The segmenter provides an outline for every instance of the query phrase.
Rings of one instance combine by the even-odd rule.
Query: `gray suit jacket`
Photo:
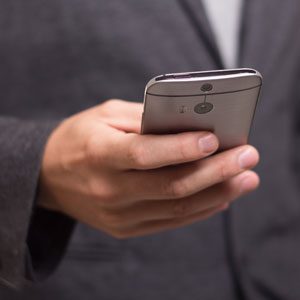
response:
[[[0,278],[5,285],[20,286],[26,277],[32,280],[46,276],[58,265],[74,226],[73,221],[64,216],[35,208],[34,201],[37,191],[40,162],[46,140],[59,120],[109,98],[118,98],[142,101],[144,86],[148,79],[161,73],[222,68],[222,63],[200,1],[196,0],[163,1],[159,0],[87,0],[40,0],[14,1],[0,0],[0,249]],[[261,152],[261,163],[257,170],[261,177],[261,186],[259,190],[239,201],[227,213],[188,227],[148,237],[120,241],[81,225],[77,225],[65,257],[57,271],[44,283],[15,292],[6,288],[0,288],[0,299],[142,299],[282,299],[291,300],[300,299],[300,195],[299,156],[300,46],[300,4],[298,0],[248,0],[245,4],[241,37],[239,67],[255,67],[264,75],[264,89],[255,120],[251,141]]]

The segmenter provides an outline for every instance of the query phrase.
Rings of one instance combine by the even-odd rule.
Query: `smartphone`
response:
[[[253,69],[242,68],[244,69],[217,70],[211,71],[167,74],[158,76],[149,81],[145,88],[144,105],[141,134],[164,134],[185,132],[192,131],[210,131],[218,136],[220,144],[219,150],[224,150],[249,143],[248,139],[258,100],[262,85],[262,77],[260,73]]]

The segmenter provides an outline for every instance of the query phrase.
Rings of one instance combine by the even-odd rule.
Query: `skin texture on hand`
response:
[[[186,225],[203,220],[225,209],[237,198],[257,188],[259,181],[257,174],[249,170],[257,164],[259,159],[257,151],[249,145],[239,147],[211,156],[218,148],[217,138],[209,132],[192,132],[164,135],[139,135],[143,105],[119,100],[110,100],[100,105],[82,112],[67,119],[56,128],[48,140],[43,158],[39,186],[39,206],[66,214],[81,222],[103,231],[117,238],[124,238],[141,236]]]

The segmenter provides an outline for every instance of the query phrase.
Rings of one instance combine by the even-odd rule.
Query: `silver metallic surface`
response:
[[[200,72],[173,74],[162,75],[151,80],[146,86],[144,102],[144,109],[142,127],[142,134],[162,134],[205,130],[213,132],[218,136],[220,143],[220,150],[228,149],[240,145],[247,143],[250,130],[262,83],[262,77],[257,71],[250,69],[237,69],[233,70],[224,70],[208,72]],[[206,84],[211,84],[213,88],[209,91],[203,92],[201,88]],[[203,113],[198,109],[203,105]],[[205,105],[211,108],[205,111]]]

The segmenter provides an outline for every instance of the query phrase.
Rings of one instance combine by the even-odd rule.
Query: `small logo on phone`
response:
[[[183,114],[187,112],[188,112],[188,107],[183,105],[179,107],[179,113]]]

